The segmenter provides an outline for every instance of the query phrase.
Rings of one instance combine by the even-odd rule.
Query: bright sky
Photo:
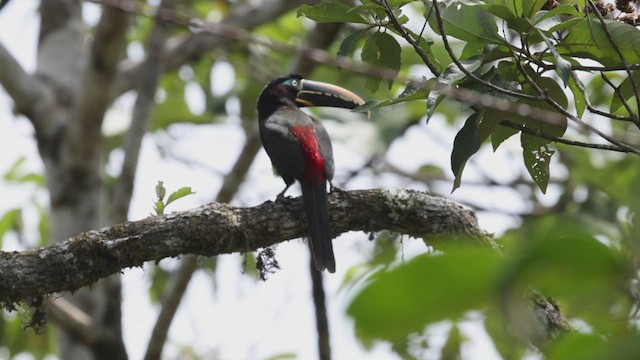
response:
[[[182,348],[192,348],[204,358],[240,359],[261,358],[289,352],[297,354],[299,359],[314,359],[316,355],[316,338],[308,270],[308,250],[301,241],[292,241],[277,247],[277,256],[283,270],[271,276],[267,282],[259,282],[241,274],[239,256],[222,256],[215,279],[199,271],[192,281],[171,330],[165,358],[175,358]],[[168,191],[190,185],[196,193],[171,205],[168,210],[175,211],[195,207],[212,200],[220,185],[220,175],[228,172],[244,140],[236,124],[209,126],[175,126],[166,133],[145,137],[130,218],[139,219],[151,214],[154,185],[161,179]],[[346,272],[365,259],[371,248],[365,233],[348,233],[333,241],[339,270],[333,275],[325,275],[331,325],[332,347],[336,359],[391,359],[387,344],[377,345],[369,352],[362,348],[355,337],[351,320],[343,316],[354,291],[341,288]],[[147,264],[144,269],[127,269],[124,276],[124,337],[131,359],[140,359],[143,355],[158,308],[149,301],[147,290],[153,264]],[[449,168],[450,148],[454,133],[435,117],[428,126],[423,124],[408,131],[403,140],[390,149],[388,156],[391,161],[409,172],[427,163]],[[0,40],[30,72],[35,68],[35,53],[38,27],[37,0],[10,1],[0,13]],[[33,171],[41,171],[31,125],[26,119],[13,117],[11,101],[0,88],[0,173],[4,173],[19,157],[28,157],[27,167]],[[271,164],[262,150],[249,176],[249,186],[244,186],[234,203],[243,206],[252,206],[274,198],[282,188],[282,181],[272,175]],[[472,204],[494,204],[497,211],[522,212],[526,210],[514,190],[483,189],[481,194],[474,185],[462,185],[451,197]],[[474,162],[489,158],[494,164],[511,164],[491,171],[491,176],[502,180],[516,177],[522,170],[521,161],[515,163],[510,153],[519,151],[517,144],[504,146],[496,155],[484,148]],[[498,357],[478,324],[478,315],[471,314],[471,320],[460,328],[472,341],[465,349],[466,358],[475,358],[482,353],[484,360]],[[354,147],[335,142],[336,179],[340,180],[351,170],[359,167],[365,159]],[[8,209],[30,203],[34,187],[0,185],[0,215]],[[423,185],[385,177],[374,181],[361,177],[350,184],[350,188],[385,187],[408,187],[424,190]],[[108,115],[106,130],[123,126],[128,120],[133,99],[125,98],[118,101]],[[481,226],[490,232],[501,232],[513,223],[514,218],[497,212],[479,214]],[[432,327],[431,356],[437,355],[449,326],[443,324]],[[207,168],[195,168],[178,160],[162,158],[158,150],[159,143],[171,149],[178,157],[205,164]],[[348,127],[327,121],[328,132],[336,138],[345,137]],[[420,241],[404,241],[405,256],[425,250]],[[115,153],[110,160],[109,169],[118,169],[122,154]],[[479,177],[471,165],[464,174],[470,183]],[[21,247],[13,238],[6,237],[3,249]],[[175,267],[176,261],[168,258],[160,263],[166,269]],[[438,192],[448,195],[452,184],[445,184]],[[424,148],[424,144],[436,144],[427,151],[415,151],[416,147]],[[27,214],[27,225],[35,218],[32,208]],[[37,194],[42,203],[47,196]],[[289,195],[295,195],[298,190],[293,188]],[[95,19],[95,13],[86,15]],[[198,108],[197,102],[189,105]]]

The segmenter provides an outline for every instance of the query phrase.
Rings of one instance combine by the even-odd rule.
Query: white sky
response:
[[[316,359],[316,338],[308,271],[308,250],[301,241],[292,241],[278,246],[277,254],[282,270],[271,276],[267,282],[258,282],[241,274],[239,255],[221,256],[215,280],[199,271],[191,283],[170,332],[170,338],[165,354],[168,359],[175,358],[181,348],[192,347],[204,358],[218,356],[223,359],[265,358],[281,353],[293,352],[301,359]],[[227,173],[243,144],[243,135],[235,124],[209,126],[180,126],[169,129],[168,134],[145,137],[130,216],[133,221],[151,214],[154,185],[161,179],[168,191],[190,185],[196,193],[169,206],[169,212],[191,208],[212,200],[221,184],[219,174]],[[332,349],[336,359],[392,359],[388,345],[379,344],[369,351],[363,349],[355,338],[352,321],[343,315],[354,291],[341,289],[346,272],[364,260],[371,248],[365,233],[348,233],[334,240],[338,268],[335,275],[325,275],[331,329]],[[131,360],[142,358],[158,308],[149,302],[147,289],[151,274],[147,269],[155,265],[147,264],[144,269],[127,269],[124,276],[124,336]],[[408,171],[428,163],[448,168],[454,132],[435,118],[429,124],[413,127],[388,153],[389,160]],[[35,68],[35,52],[38,28],[37,0],[10,1],[0,13],[0,40],[30,72]],[[0,170],[2,174],[20,157],[28,157],[27,169],[41,171],[31,125],[26,119],[12,116],[11,102],[0,87]],[[478,213],[481,226],[491,232],[500,232],[512,225],[515,218],[500,212],[525,212],[527,207],[518,199],[516,190],[479,188],[464,184],[450,197],[473,204],[494,204],[496,213]],[[233,203],[244,206],[252,206],[273,198],[282,188],[282,181],[272,175],[271,164],[262,150],[249,174],[249,180]],[[522,174],[522,161],[511,154],[520,150],[516,142],[504,146],[495,155],[486,147],[473,161],[489,161],[502,166],[489,173],[493,178],[507,180]],[[475,319],[461,328],[472,341],[465,349],[466,358],[499,358]],[[11,208],[27,205],[34,196],[33,187],[0,184],[0,214]],[[364,159],[353,146],[335,142],[336,179],[341,179],[352,169],[358,168]],[[385,177],[374,181],[362,177],[349,184],[354,188],[394,186],[424,189],[423,185]],[[127,121],[132,98],[118,100],[108,116],[107,127],[118,127]],[[159,140],[173,142],[170,147],[180,156],[205,165],[216,170],[194,168],[179,161],[161,158],[157,146]],[[436,356],[449,326],[441,324],[431,328],[433,350],[428,353]],[[405,255],[424,251],[421,241],[404,241]],[[345,128],[333,122],[326,122],[329,133],[340,137]],[[465,171],[464,180],[472,182],[479,177],[471,164]],[[8,235],[3,244],[4,249],[21,246]],[[171,268],[177,263],[174,259],[161,261],[161,266]],[[117,168],[119,155],[113,154],[110,169]],[[32,209],[26,212],[28,227],[35,217]],[[438,192],[448,194],[452,184],[445,184]],[[441,142],[424,152],[424,144],[435,143],[434,139]],[[41,202],[47,197],[37,193],[36,198]],[[291,189],[289,195],[295,195],[298,189]]]

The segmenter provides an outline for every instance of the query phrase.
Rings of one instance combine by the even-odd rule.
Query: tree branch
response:
[[[73,165],[82,169],[93,164],[97,157],[97,149],[96,144],[101,140],[101,129],[104,115],[111,101],[110,95],[120,61],[126,45],[126,33],[128,28],[129,14],[119,9],[105,6],[94,36],[89,58],[84,71],[83,78],[75,115],[75,120],[69,129],[69,159],[73,161]]]
[[[172,24],[157,19],[147,42],[147,55],[143,63],[141,78],[135,87],[137,96],[134,108],[130,127],[124,136],[123,145],[125,154],[119,180],[115,185],[113,203],[113,215],[114,222],[121,222],[126,220],[133,191],[142,140],[145,134],[155,106],[155,96],[161,71],[160,61],[166,41],[169,37],[173,28]],[[159,12],[168,10],[173,11],[177,5],[177,0],[163,0],[157,10]]]
[[[34,77],[28,74],[6,47],[0,41],[0,67],[3,71],[0,71],[0,85],[4,88],[15,103],[15,112],[23,114],[28,114],[32,108],[39,100],[43,95],[44,89]]]
[[[238,252],[252,251],[284,241],[306,236],[307,230],[305,225],[301,198],[287,198],[276,202],[268,201],[252,208],[241,208],[219,203],[212,203],[187,211],[149,218],[82,233],[66,241],[42,248],[21,252],[0,252],[0,272],[4,280],[0,283],[0,302],[8,306],[20,301],[56,292],[73,291],[129,267],[140,266],[147,261],[157,261],[186,254],[209,256]],[[435,241],[444,240],[452,236],[469,239],[487,246],[496,247],[489,235],[481,230],[472,211],[450,200],[411,190],[385,190],[376,189],[333,193],[328,196],[333,236],[349,231],[372,232],[386,230]]]
[[[160,359],[170,325],[192,276],[198,267],[196,256],[188,256],[183,258],[178,269],[171,275],[169,285],[162,298],[162,306],[152,332],[144,359],[149,360]],[[221,188],[216,197],[217,202],[229,203],[237,192],[257,154],[261,147],[258,131],[254,129],[247,133],[247,138],[238,158],[230,172],[225,177]],[[306,43],[313,48],[327,48],[335,39],[342,25],[329,23],[330,24],[318,24],[314,30],[310,33]],[[299,73],[305,76],[310,74],[318,64],[309,60],[299,53],[289,67],[289,72]]]
[[[319,2],[315,0],[298,0],[292,1],[282,0],[271,1],[248,5],[241,10],[235,11],[228,17],[216,24],[222,27],[238,28],[248,32],[256,27],[275,19],[283,14],[304,4],[311,4]],[[175,41],[171,47],[166,50],[162,60],[164,70],[174,70],[186,63],[197,60],[205,53],[213,49],[234,38],[207,31],[200,31]],[[131,89],[143,71],[144,63],[136,63],[121,71],[118,77],[118,81],[113,96],[117,96]],[[186,26],[193,26],[188,19],[184,19],[174,12],[167,12],[162,15],[166,17],[164,20],[180,23]],[[118,7],[122,6],[121,1],[113,0],[103,0],[99,3],[111,6]]]

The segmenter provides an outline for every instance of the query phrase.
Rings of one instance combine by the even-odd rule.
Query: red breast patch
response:
[[[306,167],[304,176],[306,181],[314,188],[318,188],[324,185],[325,181],[324,166],[324,159],[321,153],[314,128],[311,126],[295,126],[291,128],[291,132],[299,141],[302,147],[303,157]]]

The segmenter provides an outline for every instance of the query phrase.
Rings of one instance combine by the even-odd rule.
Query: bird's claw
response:
[[[337,192],[338,193],[343,193],[347,191],[343,189],[336,185],[335,185],[331,182],[329,182],[329,193]]]

